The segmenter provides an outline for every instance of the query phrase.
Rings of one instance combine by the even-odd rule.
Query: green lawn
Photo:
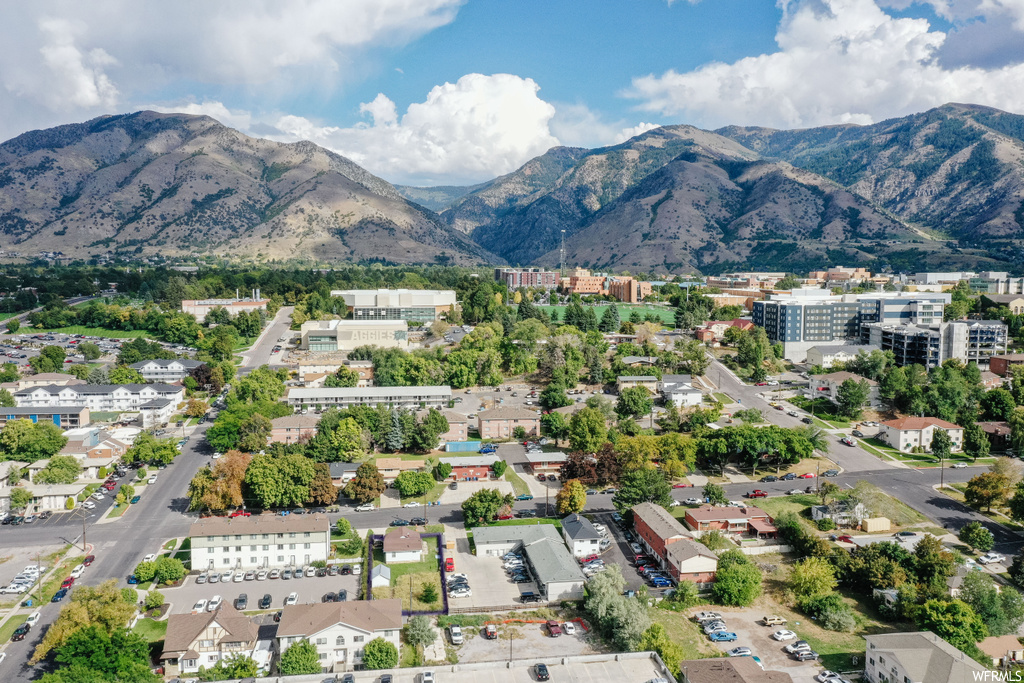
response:
[[[734,403],[733,399],[726,394],[721,392],[717,392],[713,394],[716,399],[717,400],[724,405],[726,405]]]
[[[107,412],[97,411],[95,412],[90,412],[90,419],[94,422],[109,422],[117,419],[121,412]]]
[[[826,422],[825,427],[832,429],[847,429],[851,428],[852,424],[847,418],[841,416],[836,413],[837,407],[832,401],[824,397],[818,398],[812,400],[801,396],[785,399],[790,403],[808,412],[813,412],[814,417]]]
[[[527,483],[514,471],[513,467],[509,466],[504,473],[505,478],[512,486],[516,495],[526,495],[530,493]]]
[[[7,643],[13,634],[14,630],[26,621],[29,615],[27,614],[13,615],[0,629],[0,642]]]
[[[111,338],[132,339],[141,337],[146,338],[155,338],[153,334],[147,331],[140,330],[132,331],[125,331],[76,325],[67,327],[46,329],[28,328],[24,328],[20,332],[47,333],[78,334]]]
[[[821,500],[816,494],[805,494],[789,496],[776,496],[760,499],[755,499],[751,501],[752,504],[768,513],[773,518],[785,512],[794,512],[798,514],[808,507],[821,504]]]
[[[522,518],[524,519],[499,520],[484,526],[516,526],[542,524],[553,524],[558,532],[561,533],[561,523],[559,519],[553,518]]]
[[[164,640],[166,633],[168,624],[167,620],[161,621],[146,618],[139,620],[133,630],[137,634],[143,637],[147,642],[152,643]]]
[[[447,486],[447,482],[436,482],[433,488],[424,495],[400,498],[403,505],[407,503],[414,502],[424,503],[437,501]]]
[[[695,622],[690,619],[683,613],[660,609],[650,609],[649,614],[653,622],[661,624],[665,629],[669,639],[681,646],[683,651],[683,660],[708,658],[722,655],[707,638]]]
[[[131,504],[120,505],[114,504],[116,505],[111,507],[106,515],[106,518],[118,518],[124,515],[128,510]]]
[[[642,315],[653,314],[659,317],[667,327],[675,327],[675,308],[646,305],[617,304],[620,320],[624,322],[629,320],[633,311],[637,311]],[[549,313],[553,310],[557,310],[560,320],[564,318],[565,306],[545,306],[538,306],[538,308]],[[612,303],[593,305],[599,320],[604,312]]]

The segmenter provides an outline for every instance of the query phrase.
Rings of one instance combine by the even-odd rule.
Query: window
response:
[[[305,543],[304,545],[304,549],[310,549],[311,545],[310,543]]]
[[[393,637],[396,631],[392,630],[385,630],[384,636],[387,637]]]
[[[182,661],[185,668],[191,668],[196,667],[196,661],[198,660],[192,659],[187,659]]]
[[[254,540],[257,538],[257,534],[250,534],[250,540]]]
[[[237,535],[235,535],[235,540],[241,540],[242,536],[239,534]]]
[[[304,537],[308,538],[311,536],[311,532],[306,531],[308,532],[304,532]]]
[[[284,561],[284,556],[282,555],[278,555],[277,558],[277,562],[280,563]]]
[[[223,565],[230,565],[231,563],[231,559],[229,558],[223,558]]]
[[[237,552],[241,552],[242,548],[241,544],[237,546],[235,546],[235,551]]]
[[[339,635],[336,639],[336,646],[341,646],[345,645],[345,638],[343,635]]]
[[[323,637],[325,638],[317,638],[315,642],[316,642],[316,645],[326,645],[327,643],[327,638]]]
[[[289,532],[289,538],[295,538],[296,536],[296,532]]]
[[[206,640],[201,640],[199,644],[200,646],[205,648],[212,647],[214,642],[211,638]]]
[[[319,653],[318,656],[320,660],[324,660],[327,659],[327,654],[325,653]]]
[[[222,549],[223,552],[226,553],[230,552],[230,547],[226,546],[225,545]]]
[[[277,547],[278,550],[282,550],[284,549],[284,545],[282,544],[278,544]]]
[[[253,565],[257,563],[257,558],[255,557],[250,557],[250,564],[254,564]],[[253,549],[255,549],[254,547]]]
[[[294,550],[296,548],[296,544],[292,543],[293,544],[289,544],[289,548],[290,550]]]
[[[353,636],[353,642],[364,642],[364,636],[360,635],[355,635],[357,636]]]
[[[262,548],[263,551],[268,551],[269,549],[269,545],[263,545]]]
[[[257,549],[257,545],[251,545],[250,547],[250,551],[256,551]]]
[[[269,539],[269,534],[265,533],[261,535],[261,538],[265,540],[268,539]]]

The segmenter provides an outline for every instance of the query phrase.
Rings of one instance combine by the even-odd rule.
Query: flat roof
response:
[[[290,514],[285,516],[266,514],[243,516],[233,518],[225,517],[215,517],[201,518],[190,526],[189,537],[199,537],[219,535],[303,532],[309,531],[326,532],[331,524],[327,515],[319,514],[296,515]]]
[[[567,455],[563,452],[560,451],[556,452],[551,452],[533,453],[527,452],[525,456],[527,461],[530,463],[559,462],[565,462],[567,459]]]

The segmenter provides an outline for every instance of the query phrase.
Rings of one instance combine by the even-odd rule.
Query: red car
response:
[[[510,520],[514,518],[513,514],[507,513],[503,515],[500,515],[496,518],[499,520]]]
[[[768,498],[768,493],[762,490],[753,490],[744,495],[748,498]]]
[[[445,572],[453,572],[455,568],[454,557],[447,557],[445,560]]]
[[[854,542],[851,536],[847,535],[842,535],[837,538],[838,541],[849,543],[854,543]]]
[[[91,565],[95,560],[95,556],[93,555],[88,555],[83,559],[83,564],[87,567]]]
[[[242,517],[247,517],[251,516],[251,513],[241,510],[236,510],[229,515],[229,518]]]
[[[593,561],[599,559],[599,556],[595,554],[580,558],[580,562],[585,564],[585,563]]]
[[[815,478],[815,473],[811,472],[809,472],[798,476],[798,478],[802,478],[807,479]]]
[[[68,576],[62,583],[60,588],[64,588],[72,586],[75,582],[75,578]]]
[[[673,485],[673,489],[691,487],[692,485],[693,484],[678,483]]]
[[[755,385],[757,386],[767,386],[767,382],[760,382]]]

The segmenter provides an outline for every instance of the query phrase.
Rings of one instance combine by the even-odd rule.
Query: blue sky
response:
[[[709,129],[728,124],[797,128],[844,122],[866,123],[928,109],[950,101],[972,102],[1024,113],[1024,2],[1013,0],[596,0],[585,2],[558,0],[243,0],[155,2],[46,0],[30,3],[2,0],[4,21],[0,30],[0,139],[31,129],[146,108],[209,115],[248,134],[284,141],[308,139],[339,152],[392,182],[427,185],[478,182],[510,171],[554,145],[598,146],[617,143],[657,125],[685,123]]]

